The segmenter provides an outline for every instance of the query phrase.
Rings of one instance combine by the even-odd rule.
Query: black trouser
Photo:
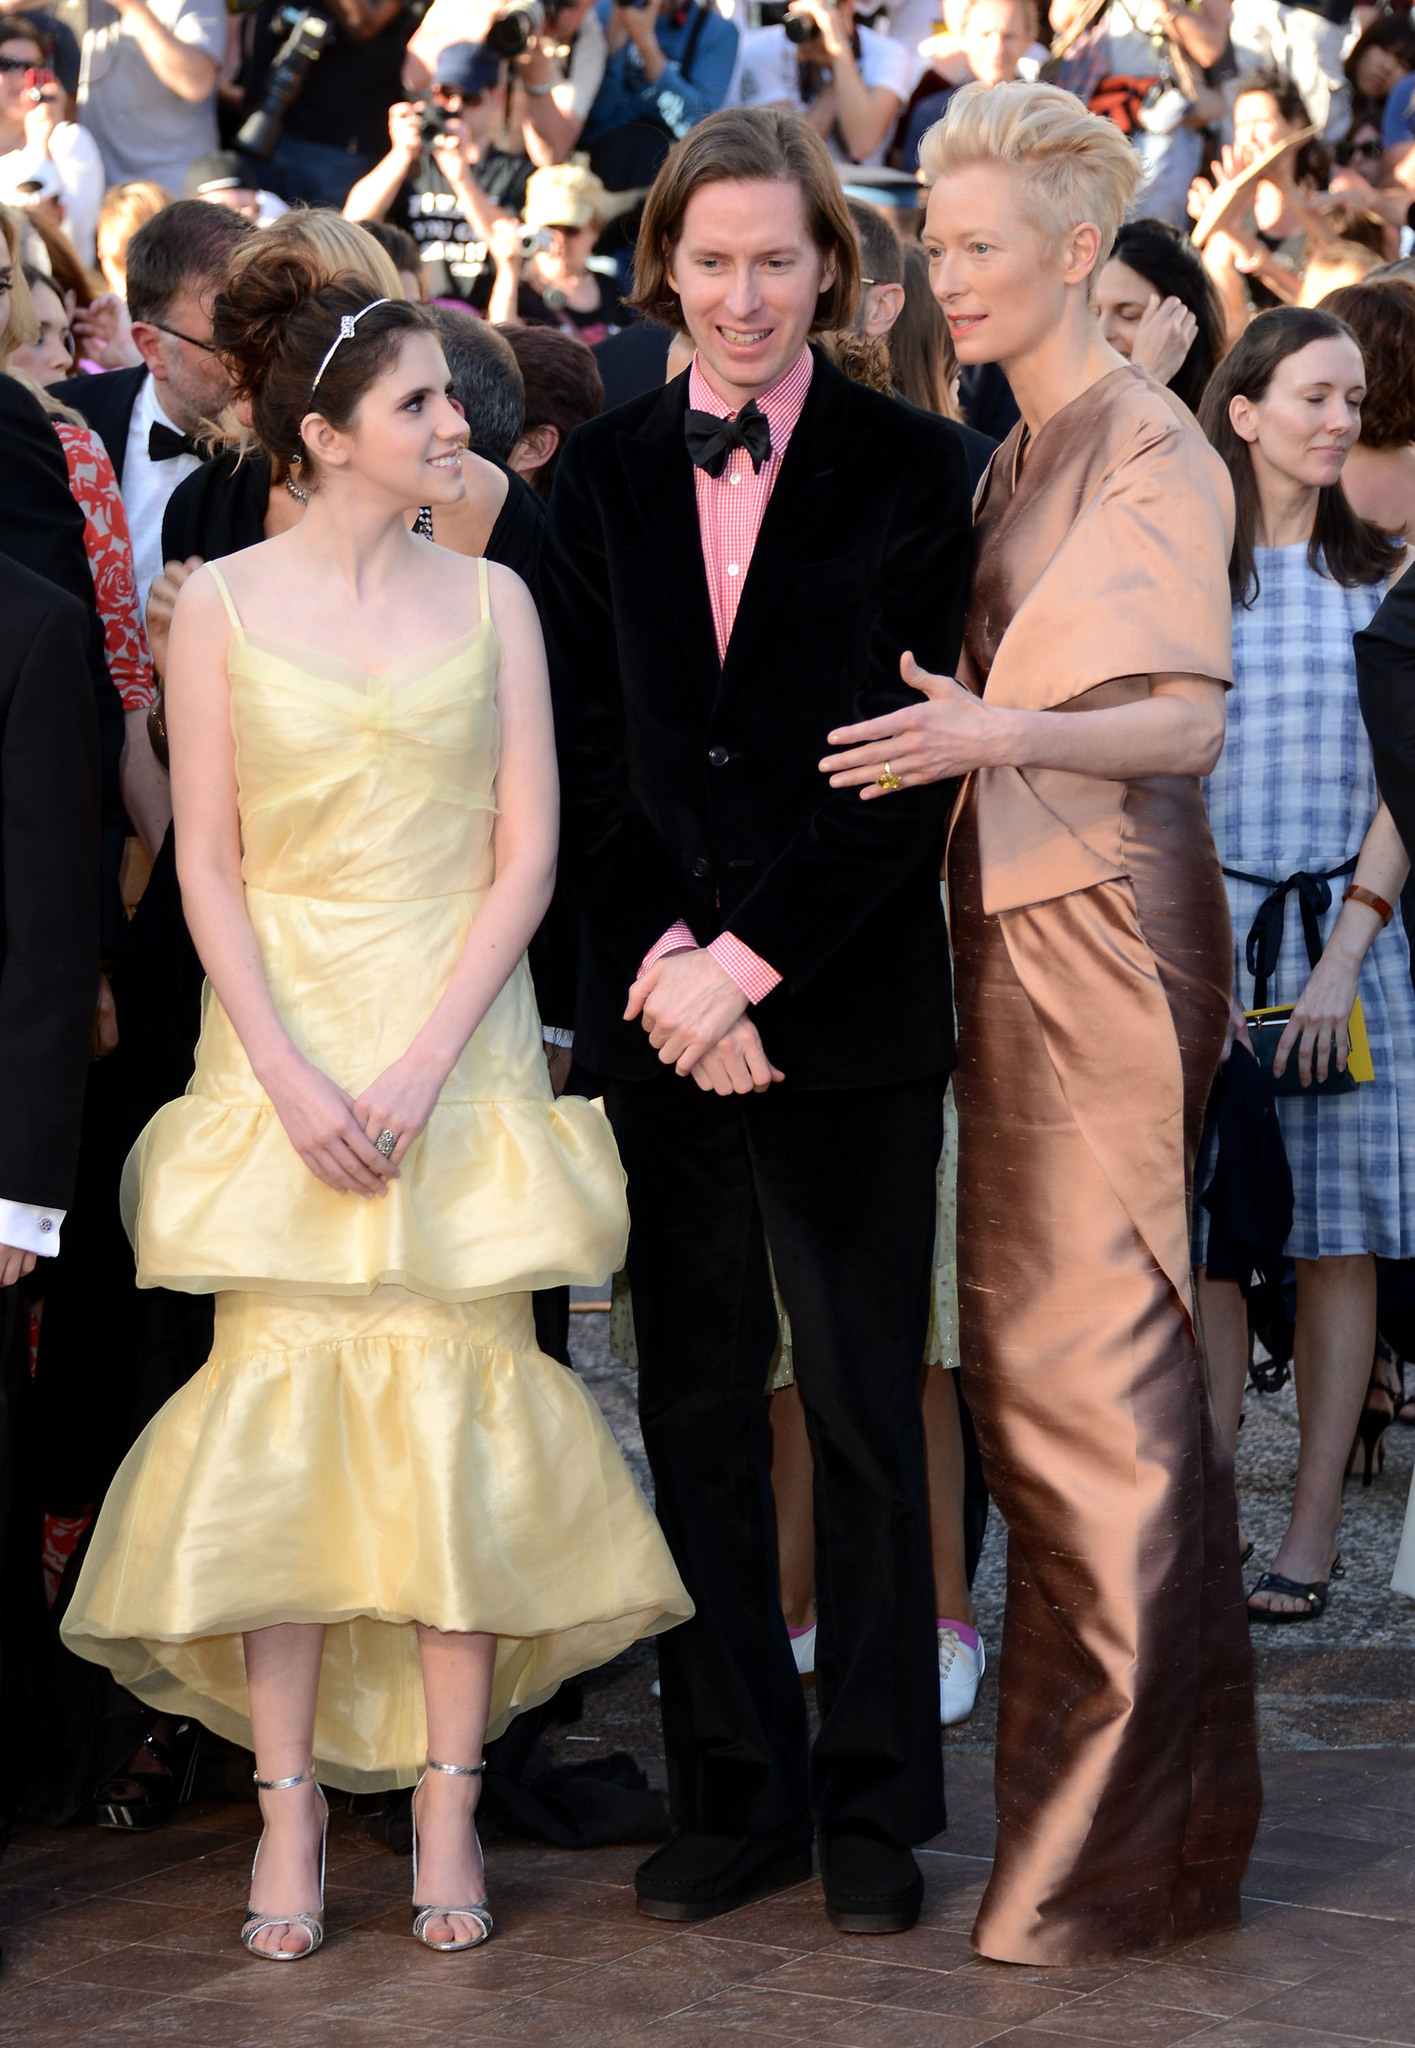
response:
[[[671,1075],[660,1081],[608,1083],[605,1100],[627,1172],[632,1226],[628,1259],[640,1366],[640,1410],[660,1521],[697,1610],[692,1620],[658,1639],[671,1813],[678,1828],[724,1835],[763,1834],[813,1816],[825,1830],[858,1827],[903,1847],[928,1839],[943,1827],[937,1660],[919,1379],[926,1337],[943,1080],[937,1077],[868,1089],[719,1098]],[[776,1334],[766,1243],[793,1329],[794,1365],[815,1458],[818,1740],[809,1767],[805,1704],[780,1609],[765,1390]]]

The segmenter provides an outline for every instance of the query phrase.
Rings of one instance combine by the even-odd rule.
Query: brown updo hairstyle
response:
[[[342,317],[361,313],[375,301],[367,280],[351,275],[330,277],[302,248],[273,239],[271,248],[253,254],[216,298],[212,319],[213,340],[232,375],[235,397],[248,400],[255,432],[271,457],[301,462],[304,488],[317,488],[319,471],[304,446],[300,425],[313,413],[341,432],[350,429],[366,391],[393,365],[404,337],[411,332],[436,333],[432,318],[422,305],[396,298],[363,314],[352,337],[339,344],[314,390],[320,367],[338,334]]]

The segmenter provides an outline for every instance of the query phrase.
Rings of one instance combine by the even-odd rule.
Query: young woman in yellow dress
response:
[[[134,1148],[124,1196],[142,1284],[218,1295],[212,1358],[152,1421],[113,1481],[63,1633],[142,1699],[253,1747],[264,1822],[242,1938],[254,1954],[287,1961],[312,1953],[323,1937],[323,1781],[348,1789],[383,1789],[415,1779],[414,1934],[437,1949],[474,1947],[492,1930],[474,1818],[484,1742],[563,1680],[691,1612],[661,1535],[582,1383],[535,1348],[531,1289],[600,1279],[621,1261],[626,1231],[623,1178],[608,1125],[586,1101],[551,1096],[524,950],[551,896],[558,792],[543,651],[531,596],[510,571],[454,555],[409,533],[405,508],[460,498],[465,429],[428,314],[349,278],[328,283],[300,250],[276,246],[247,265],[217,305],[214,331],[266,449],[295,464],[309,508],[296,528],[201,570],[182,589],[172,624],[166,688],[178,857],[186,916],[209,977],[202,1034],[189,1093],[161,1110]]]

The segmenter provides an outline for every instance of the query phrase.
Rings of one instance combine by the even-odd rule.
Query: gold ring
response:
[[[894,771],[890,762],[886,761],[883,766],[883,771],[877,779],[878,785],[885,792],[893,792],[898,790],[903,786],[902,777]]]

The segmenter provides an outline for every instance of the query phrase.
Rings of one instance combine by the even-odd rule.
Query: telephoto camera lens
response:
[[[425,104],[422,110],[420,125],[420,135],[422,142],[426,145],[450,133],[449,117],[436,103],[430,101]]]
[[[544,26],[545,10],[540,0],[510,0],[510,4],[490,22],[485,35],[485,45],[502,58],[512,59],[521,55]]]
[[[813,17],[809,15],[787,15],[783,24],[787,40],[797,47],[805,44],[818,34],[818,27]]]

